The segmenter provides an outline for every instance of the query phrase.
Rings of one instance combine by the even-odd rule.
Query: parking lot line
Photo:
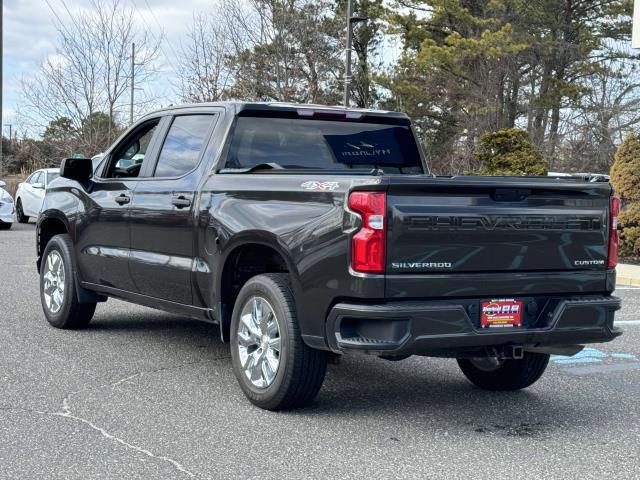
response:
[[[617,321],[618,320],[614,321],[614,325],[640,325],[640,320],[625,320]]]

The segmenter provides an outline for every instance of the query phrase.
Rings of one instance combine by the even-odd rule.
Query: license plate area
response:
[[[480,325],[482,329],[501,329],[520,328],[522,325],[522,317],[523,301],[512,299],[492,299],[490,300],[482,301],[480,307]]]

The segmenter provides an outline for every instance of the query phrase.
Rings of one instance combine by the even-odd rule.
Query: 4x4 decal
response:
[[[308,190],[321,191],[333,191],[340,187],[340,183],[333,181],[318,181],[312,180],[314,181],[308,181],[301,184],[301,187]]]

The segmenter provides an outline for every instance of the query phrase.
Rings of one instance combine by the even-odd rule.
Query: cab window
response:
[[[139,176],[146,155],[154,135],[157,130],[160,119],[155,119],[142,125],[130,135],[119,145],[113,151],[110,156],[109,163],[105,176],[107,178],[134,178]]]
[[[194,169],[198,163],[199,159],[208,137],[208,132],[216,115],[206,114],[208,115],[183,115],[175,117],[168,132],[161,150],[154,173],[154,177],[175,177],[180,176]]]

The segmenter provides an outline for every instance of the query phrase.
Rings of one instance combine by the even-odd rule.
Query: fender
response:
[[[54,219],[63,223],[73,241],[75,237],[75,222],[70,222],[62,211],[54,209],[48,209],[40,214],[38,218],[36,231],[37,246],[37,269],[40,273],[41,261],[41,248],[40,244],[42,224],[48,220]],[[86,289],[81,286],[81,282],[74,258],[73,269],[73,274],[77,297],[79,303],[103,302],[107,300],[107,297]]]
[[[263,230],[246,230],[235,235],[221,246],[220,259],[220,265],[224,265],[232,252],[243,245],[256,244],[270,247],[280,254],[284,260],[290,273],[295,280],[292,277],[292,283],[299,283],[299,276],[297,267],[294,262],[289,251],[274,233]],[[220,268],[216,279],[218,283],[221,279],[222,272]]]
[[[231,316],[231,312],[225,311],[225,307],[222,301],[222,276],[224,272],[224,267],[231,254],[238,249],[246,245],[260,245],[271,248],[275,251],[283,258],[289,273],[297,310],[299,310],[297,303],[301,289],[300,278],[297,267],[288,249],[279,240],[277,236],[270,232],[262,230],[246,230],[235,235],[221,246],[219,260],[215,269],[215,284],[214,289],[215,293],[216,311],[217,322],[220,326],[221,338],[223,342],[228,341],[227,334],[227,324]]]
[[[37,271],[40,272],[41,258],[41,253],[46,245],[41,245],[41,234],[42,224],[49,220],[54,219],[63,223],[66,230],[74,241],[75,239],[75,226],[69,221],[67,217],[62,211],[55,209],[48,209],[48,210],[41,212],[38,217],[36,225],[36,259]]]

